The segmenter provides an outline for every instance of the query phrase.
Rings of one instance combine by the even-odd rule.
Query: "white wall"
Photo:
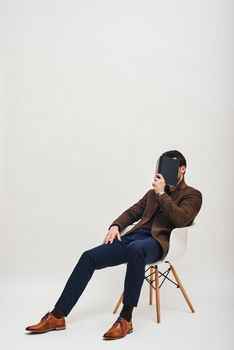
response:
[[[178,149],[186,156],[188,164],[186,182],[203,193],[203,207],[197,219],[197,226],[191,233],[188,250],[178,267],[188,284],[195,295],[229,295],[233,242],[232,222],[233,204],[231,200],[233,162],[231,149],[233,145],[231,135],[233,104],[233,81],[232,2],[223,0],[203,1],[141,1],[125,0],[114,1],[68,0],[64,1],[0,0],[1,28],[1,81],[0,86],[1,136],[1,262],[0,267],[2,277],[14,284],[16,275],[23,279],[38,280],[45,287],[47,278],[61,288],[83,250],[100,244],[111,222],[123,211],[138,200],[151,187],[156,160],[161,153],[170,149]],[[108,270],[100,272],[94,278],[98,288],[108,289],[103,276],[120,286],[124,275],[115,269],[116,275]]]

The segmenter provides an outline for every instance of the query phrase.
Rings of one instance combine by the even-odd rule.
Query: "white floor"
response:
[[[202,293],[194,295],[191,290],[187,291],[196,312],[192,314],[179,289],[173,286],[166,286],[161,288],[161,323],[157,324],[155,320],[155,302],[153,306],[148,306],[148,285],[144,284],[138,306],[134,309],[133,318],[134,332],[121,339],[113,341],[106,341],[102,339],[102,335],[110,327],[118,316],[111,313],[121,291],[116,289],[111,296],[109,290],[101,294],[97,290],[96,298],[93,298],[95,280],[91,287],[87,289],[66,319],[67,326],[66,330],[56,331],[35,335],[29,335],[24,330],[27,325],[37,323],[42,316],[53,306],[54,296],[59,286],[38,285],[34,282],[30,284],[20,283],[16,285],[11,281],[5,281],[1,290],[1,349],[7,350],[12,349],[34,350],[39,349],[78,349],[85,346],[89,349],[119,348],[120,345],[126,345],[128,349],[139,349],[143,346],[148,346],[162,350],[176,349],[185,350],[209,350],[228,350],[233,348],[233,308],[230,302],[230,297],[221,294],[219,298],[213,293]]]

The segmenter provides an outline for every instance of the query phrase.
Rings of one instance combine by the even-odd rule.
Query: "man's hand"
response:
[[[156,173],[158,174],[155,174],[155,178],[153,182],[152,183],[153,186],[156,194],[157,194],[161,191],[164,191],[164,188],[166,184],[164,179],[162,175],[160,173]],[[158,175],[158,179],[157,177]]]
[[[108,231],[104,238],[102,242],[102,244],[112,243],[116,236],[121,242],[121,238],[118,226],[112,226]]]

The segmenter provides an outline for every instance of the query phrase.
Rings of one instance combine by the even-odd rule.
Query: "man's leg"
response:
[[[149,263],[153,263],[157,261],[162,257],[163,251],[161,246],[158,241],[151,236],[146,238],[142,240],[137,240],[130,243],[127,248],[127,265],[125,278],[124,285],[124,289],[123,304],[132,307],[137,306],[142,286],[145,276],[145,265]]]
[[[56,329],[65,329],[65,319],[62,315],[67,316],[81,295],[92,275],[95,269],[100,269],[109,266],[115,266],[127,262],[127,270],[125,278],[124,297],[124,307],[130,307],[137,306],[140,290],[144,280],[145,264],[151,262],[157,261],[161,256],[159,252],[161,248],[159,244],[149,233],[139,230],[122,238],[120,242],[116,237],[112,244],[103,244],[88,250],[83,253],[71,274],[60,297],[55,305],[61,314],[59,319],[50,312],[45,315],[38,324],[26,327],[26,330],[33,332],[44,332]],[[119,319],[115,325],[114,330],[115,335],[108,331],[105,335],[108,339],[110,333],[112,339],[126,334],[132,331],[132,324],[123,317],[120,317],[122,323],[124,319],[125,324],[121,329],[122,335],[115,332],[119,333],[118,323]]]
[[[95,269],[100,269],[105,267],[119,265],[127,261],[126,255],[127,247],[122,241],[121,243],[116,237],[112,243],[102,244],[94,248],[84,251],[72,272],[64,288],[62,293],[57,302],[54,309],[43,316],[41,320],[37,324],[31,325],[26,327],[26,330],[35,333],[47,332],[53,330],[65,329],[66,327],[65,318],[71,310],[84,290]]]
[[[130,312],[128,307],[131,306],[131,312],[136,303],[135,300],[139,298],[140,291],[144,278],[145,264],[149,261],[154,261],[158,260],[162,253],[161,246],[150,234],[151,233],[140,229],[129,235],[123,236],[121,243],[116,237],[112,244],[102,244],[100,245],[85,251],[81,256],[77,264],[73,270],[67,282],[61,295],[55,305],[55,309],[52,311],[55,316],[67,316],[80,297],[93,274],[94,271],[100,269],[110,266],[115,266],[127,262],[129,266],[127,269],[127,273],[125,279],[125,290],[129,290],[128,286],[132,284],[130,288],[130,294],[125,292],[126,297],[123,301],[126,308],[123,310],[121,315],[129,320]],[[147,253],[146,259],[142,259],[142,255],[140,256],[140,251]],[[133,285],[136,286],[136,291],[133,290]],[[132,302],[132,294],[134,297],[134,302]],[[139,269],[139,264],[142,267]]]
[[[127,246],[127,267],[124,284],[123,307],[117,320],[107,331],[103,336],[104,339],[116,339],[121,338],[133,331],[132,320],[131,322],[133,306],[137,306],[141,289],[145,276],[145,265],[148,263],[153,263],[159,260],[163,253],[162,247],[150,234],[150,232],[143,232],[139,230],[135,237],[133,236],[127,236],[130,240],[133,239]],[[140,235],[140,240],[136,237]]]
[[[55,305],[55,309],[64,311],[64,316],[67,316],[78,300],[92,276],[95,270],[104,268],[110,266],[115,266],[123,263],[127,261],[127,257],[126,254],[127,250],[127,246],[115,238],[112,243],[102,244],[93,248],[87,250],[83,252],[78,262],[72,272],[63,290],[61,295]]]

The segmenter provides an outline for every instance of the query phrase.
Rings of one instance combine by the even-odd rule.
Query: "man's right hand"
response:
[[[112,243],[116,236],[118,240],[121,241],[121,238],[118,226],[112,226],[108,231],[104,238],[102,242],[102,244]]]

